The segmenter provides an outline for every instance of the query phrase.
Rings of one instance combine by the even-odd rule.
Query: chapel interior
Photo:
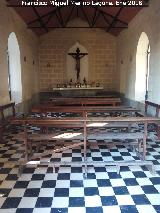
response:
[[[51,5],[51,0],[41,1],[0,0],[0,213],[89,213],[143,213],[147,212],[152,213],[160,212],[160,94],[160,0],[150,0],[120,1],[133,6],[106,6],[93,4],[96,1],[88,1],[90,5],[82,5],[82,1],[61,1],[68,2],[67,6],[59,6]],[[33,4],[29,5],[29,2],[45,2],[51,6]],[[115,4],[119,1],[111,0]]]

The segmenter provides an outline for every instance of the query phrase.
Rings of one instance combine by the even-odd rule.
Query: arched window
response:
[[[142,102],[143,102],[148,99],[148,95],[149,71],[150,50],[149,40],[147,35],[143,31],[139,39],[137,47],[136,60],[136,74],[135,91],[135,100]]]
[[[21,68],[20,55],[20,51],[18,43],[18,41],[14,32],[11,32],[8,39],[8,49],[7,53],[8,59],[8,76],[9,92],[10,100],[14,101],[17,104],[21,102],[22,102],[22,90],[21,73]]]

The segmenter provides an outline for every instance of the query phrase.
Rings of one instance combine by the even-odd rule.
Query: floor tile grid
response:
[[[147,146],[147,157],[154,162],[157,172],[157,176],[152,176],[148,170],[144,167],[122,167],[121,172],[118,176],[114,167],[97,167],[89,166],[88,171],[88,179],[84,181],[81,167],[69,167],[71,166],[57,168],[54,174],[52,166],[38,166],[25,169],[24,173],[19,179],[17,176],[17,168],[10,165],[3,166],[0,171],[1,176],[1,195],[0,202],[1,208],[0,212],[26,212],[38,212],[42,211],[49,212],[110,212],[114,210],[116,212],[143,212],[147,209],[151,212],[159,212],[160,201],[159,197],[160,187],[160,181],[159,177],[160,171],[159,163],[160,150],[159,141],[155,141],[149,140]],[[110,151],[112,152],[107,151],[106,146],[100,145],[93,145],[92,153],[87,154],[94,160],[108,156],[113,157],[125,156],[129,153],[134,156],[131,150],[127,149],[123,146],[116,146]],[[19,147],[18,151],[22,152],[21,142],[12,140],[12,134],[7,137],[8,144],[6,143],[0,148],[2,157],[6,158],[11,156],[4,156],[3,155],[2,151],[8,152],[8,155],[16,148]],[[83,151],[81,146],[81,148],[62,153],[59,157],[68,158],[78,157],[82,156]],[[54,159],[54,155],[50,158]]]

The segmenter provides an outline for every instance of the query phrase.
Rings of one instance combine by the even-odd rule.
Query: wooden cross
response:
[[[81,53],[79,48],[77,48],[75,53],[68,53],[68,55],[70,55],[76,60],[76,64],[75,69],[77,73],[77,82],[79,80],[80,70],[80,59],[84,57],[86,55],[88,55],[88,53]]]

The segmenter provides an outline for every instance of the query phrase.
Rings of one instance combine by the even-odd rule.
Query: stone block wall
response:
[[[89,68],[88,76],[89,82],[97,82],[107,90],[119,90],[119,75],[116,69],[116,64],[117,38],[107,33],[103,30],[99,29],[57,29],[50,32],[40,37],[39,56],[39,76],[40,90],[46,90],[50,88],[56,87],[57,84],[63,84],[66,80],[66,63],[67,55],[69,48],[77,42],[77,41],[86,48],[88,52]],[[70,27],[71,25],[77,26],[86,25],[80,19],[76,19],[70,23]]]

